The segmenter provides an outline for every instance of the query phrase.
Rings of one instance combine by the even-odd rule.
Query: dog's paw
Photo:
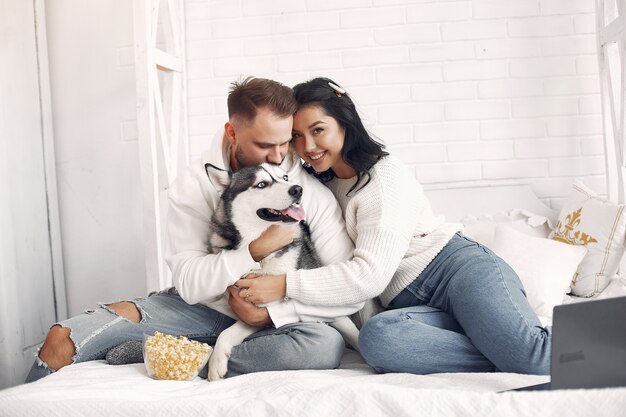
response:
[[[209,360],[208,375],[207,377],[208,381],[215,381],[220,380],[224,378],[228,370],[227,366],[230,356],[230,352],[221,350],[219,351],[214,350]]]

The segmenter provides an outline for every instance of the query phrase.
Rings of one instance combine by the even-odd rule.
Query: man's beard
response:
[[[242,168],[242,167],[258,165],[267,161],[264,160],[256,162],[247,157],[243,151],[241,147],[237,147],[235,151],[235,160],[237,161],[238,167],[238,168]],[[281,164],[284,159],[284,156],[281,161]]]
[[[235,151],[235,160],[237,161],[238,167],[239,168],[245,167],[248,166],[258,165],[260,163],[256,163],[250,160],[245,154],[240,147],[237,147]]]

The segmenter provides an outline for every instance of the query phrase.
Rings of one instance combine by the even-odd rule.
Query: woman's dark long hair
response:
[[[299,109],[308,106],[318,106],[329,116],[334,118],[345,131],[345,139],[341,153],[342,159],[356,171],[357,178],[355,183],[350,189],[347,194],[351,193],[357,186],[363,177],[367,178],[366,182],[359,187],[359,189],[365,186],[371,180],[369,171],[382,157],[389,155],[384,149],[384,145],[372,136],[365,128],[353,102],[346,92],[336,83],[330,79],[320,77],[298,84],[293,88],[296,101]],[[316,173],[309,164],[304,164],[305,169],[323,182],[329,181],[335,177],[335,173],[330,169],[321,173]]]

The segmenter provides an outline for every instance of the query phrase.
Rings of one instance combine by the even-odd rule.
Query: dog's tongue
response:
[[[305,212],[301,207],[291,206],[290,207],[284,210],[280,211],[283,215],[290,217],[297,221],[302,221],[305,217]]]

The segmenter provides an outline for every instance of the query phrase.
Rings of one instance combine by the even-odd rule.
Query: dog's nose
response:
[[[302,191],[303,193],[302,187],[298,185],[294,185],[288,190],[289,195],[295,198],[300,198],[302,195]]]

